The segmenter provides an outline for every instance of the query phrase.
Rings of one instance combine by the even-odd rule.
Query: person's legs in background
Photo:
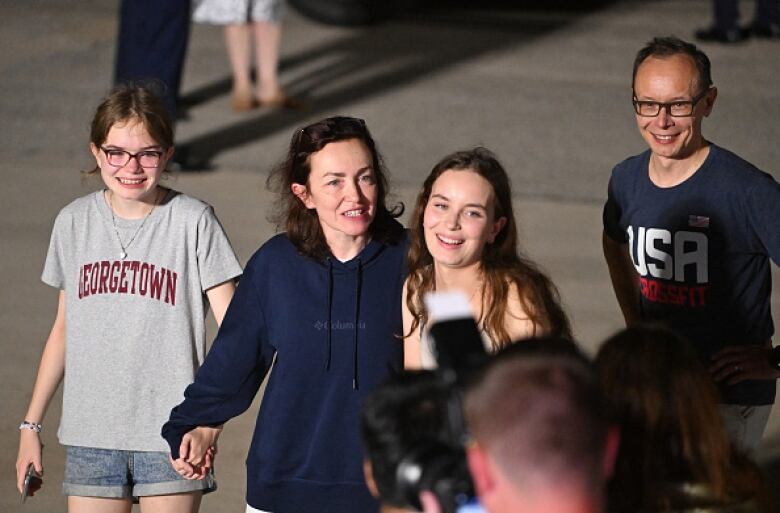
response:
[[[257,21],[253,23],[254,28],[257,82],[257,99],[261,105],[271,105],[284,101],[284,93],[280,87],[278,73],[279,54],[281,39],[281,24],[274,21]]]
[[[160,93],[166,107],[175,119],[177,111],[176,105],[190,30],[190,0],[121,0],[119,28],[114,80],[116,84],[135,81],[159,81],[162,85]]]
[[[298,100],[287,95],[279,82],[279,60],[282,31],[282,21],[284,6],[284,0],[254,0],[250,12],[250,16],[253,21],[253,27],[256,73],[256,98],[259,106],[277,108],[298,108],[302,105]]]
[[[250,110],[256,106],[293,107],[293,101],[286,96],[280,84],[278,71],[282,29],[281,21],[283,5],[282,0],[255,0],[249,7],[250,22],[238,24],[227,24],[225,30],[227,48],[233,76],[233,85],[232,106],[235,111],[241,112]],[[256,85],[252,86],[251,67],[253,50],[256,76]]]
[[[755,16],[751,24],[747,27],[739,27],[739,19],[738,0],[713,0],[713,10],[714,24],[709,27],[697,30],[695,34],[697,39],[706,42],[739,43],[751,35],[763,38],[780,38],[780,0],[756,0]]]
[[[776,38],[780,38],[780,0],[757,0],[756,5],[756,13],[751,28],[752,34],[758,37]]]
[[[723,33],[726,33],[738,29],[739,13],[738,4],[738,0],[713,0],[713,7],[714,27]]]
[[[225,26],[225,38],[227,51],[231,68],[233,83],[231,104],[234,111],[241,112],[251,110],[255,102],[252,91],[251,68],[251,25],[244,23],[239,24],[229,24]]]
[[[714,24],[709,27],[697,30],[695,34],[696,38],[702,41],[708,42],[737,43],[746,39],[748,35],[747,31],[740,28],[738,23],[739,19],[738,0],[713,0],[713,10]]]

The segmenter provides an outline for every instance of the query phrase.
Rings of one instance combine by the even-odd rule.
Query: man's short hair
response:
[[[694,62],[698,72],[698,78],[697,85],[702,92],[712,86],[711,69],[711,64],[709,59],[706,54],[695,45],[673,36],[666,37],[657,37],[652,40],[637,53],[633,66],[632,83],[632,90],[634,89],[635,81],[639,66],[649,57],[664,58],[670,57],[676,55],[688,55]]]
[[[592,365],[572,341],[556,338],[537,338],[512,344],[497,354],[469,387],[465,399],[465,412],[468,426],[476,441],[496,464],[506,478],[517,488],[532,486],[557,486],[562,483],[579,486],[598,487],[604,485],[602,467],[607,434],[607,427],[601,395]]]
[[[397,481],[396,474],[399,464],[413,449],[428,443],[444,443],[450,439],[447,421],[447,390],[433,371],[408,371],[392,377],[384,384],[369,394],[363,405],[361,413],[361,427],[366,456],[370,462],[374,480],[382,503],[398,507],[406,507],[407,499]]]

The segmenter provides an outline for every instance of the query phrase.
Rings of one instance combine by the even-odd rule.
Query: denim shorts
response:
[[[168,453],[158,452],[131,451],[72,446],[66,446],[65,476],[63,482],[63,494],[70,496],[117,498],[153,496],[202,491],[206,493],[216,490],[216,481],[211,473],[202,480],[187,480],[180,476],[171,466]]]

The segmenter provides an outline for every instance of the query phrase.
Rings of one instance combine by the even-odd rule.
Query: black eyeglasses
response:
[[[367,136],[368,130],[364,119],[345,116],[336,116],[325,119],[302,128],[298,131],[295,146],[295,153],[298,154],[301,148],[301,141],[305,135],[311,141],[317,141],[336,140],[345,135],[353,135]]]
[[[100,147],[105,154],[109,165],[116,167],[123,167],[129,163],[132,158],[135,158],[139,165],[144,168],[153,168],[158,166],[164,152],[157,150],[144,150],[134,154],[120,149]]]
[[[636,114],[645,117],[653,117],[658,116],[662,108],[666,110],[667,114],[673,117],[688,117],[692,116],[696,105],[707,93],[710,89],[706,89],[691,100],[684,100],[669,102],[658,102],[646,100],[638,100],[634,94],[632,101]]]

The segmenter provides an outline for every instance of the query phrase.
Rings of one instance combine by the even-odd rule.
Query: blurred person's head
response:
[[[634,63],[632,79],[632,90],[636,121],[641,135],[656,156],[668,159],[681,160],[691,157],[706,144],[701,132],[702,120],[711,113],[717,94],[717,89],[713,87],[710,71],[710,62],[706,55],[694,45],[674,37],[664,37],[654,39],[638,52]]]
[[[616,512],[657,511],[676,507],[676,501],[685,499],[681,486],[705,485],[709,499],[724,501],[731,495],[754,497],[761,485],[755,470],[743,457],[734,454],[718,410],[718,396],[714,383],[691,344],[671,331],[657,326],[638,326],[623,330],[605,342],[596,356],[596,366],[604,395],[608,418],[620,428],[620,449],[616,460],[614,475],[609,485],[609,509]]]
[[[428,446],[433,447],[448,442],[447,413],[447,391],[434,373],[430,371],[403,372],[393,377],[369,394],[365,400],[361,412],[361,426],[365,455],[364,470],[368,487],[372,494],[380,500],[383,512],[398,511],[414,511],[410,506],[409,490],[399,478],[399,467],[412,453]]]
[[[518,252],[518,239],[509,176],[494,154],[486,148],[478,147],[470,150],[456,152],[442,158],[429,173],[417,198],[410,222],[411,239],[406,303],[413,316],[410,334],[429,319],[422,299],[425,293],[436,290],[436,272],[442,268],[469,269],[483,277],[485,283],[482,316],[478,321],[497,349],[510,342],[506,317],[509,292],[514,285],[520,292],[520,301],[535,327],[546,333],[569,333],[568,319],[560,306],[557,289],[535,264]]]
[[[480,501],[490,513],[519,512],[594,512],[602,509],[604,487],[616,441],[609,431],[605,417],[599,387],[592,367],[573,342],[557,338],[540,338],[520,342],[504,348],[486,367],[467,391],[465,399],[466,421],[475,443],[467,449],[471,472]]]
[[[291,138],[287,155],[268,178],[268,186],[278,194],[276,213],[273,218],[278,228],[286,231],[288,237],[302,254],[317,258],[327,257],[339,237],[359,237],[387,242],[396,241],[400,236],[400,230],[393,220],[403,212],[402,204],[390,210],[386,205],[388,190],[387,169],[364,120],[356,118],[337,116],[324,119],[296,131]]]

